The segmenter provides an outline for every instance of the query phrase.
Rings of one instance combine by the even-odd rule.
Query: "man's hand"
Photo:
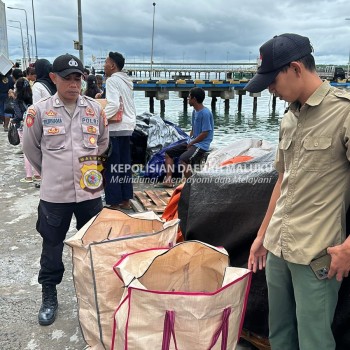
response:
[[[252,245],[250,250],[250,254],[248,260],[248,269],[252,270],[254,273],[258,270],[256,269],[262,270],[266,265],[266,260],[267,252],[266,248],[263,247],[263,237],[261,237],[257,236]]]
[[[336,275],[336,279],[341,282],[344,277],[348,277],[350,269],[350,242],[348,238],[343,244],[328,248],[327,253],[331,255],[331,262],[330,269],[328,273],[328,278],[331,278]]]

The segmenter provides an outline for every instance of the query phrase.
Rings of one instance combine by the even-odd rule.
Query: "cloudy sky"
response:
[[[350,19],[350,4],[350,0],[188,0],[155,0],[154,62],[242,62],[255,61],[261,45],[275,35],[291,31],[309,37],[315,50],[316,64],[347,64],[349,58],[350,42]],[[147,0],[81,0],[84,50],[84,63],[88,65],[93,57],[106,56],[107,51],[118,51],[123,53],[129,61],[150,62],[152,37],[153,1]],[[34,6],[38,54],[39,58],[47,58],[52,61],[56,56],[68,52],[79,56],[79,52],[73,49],[73,40],[78,40],[78,0],[33,0]],[[10,59],[22,58],[20,31],[7,26]],[[29,33],[34,40],[32,9],[32,0],[1,0],[8,6],[23,8],[27,10]],[[18,20],[22,22],[23,33],[26,38],[25,11],[6,9],[7,20]],[[7,22],[11,25],[19,24]]]

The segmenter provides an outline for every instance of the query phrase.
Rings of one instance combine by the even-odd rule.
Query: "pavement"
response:
[[[58,315],[54,324],[46,327],[39,326],[37,316],[41,303],[41,286],[37,281],[41,249],[41,238],[35,228],[39,198],[39,189],[35,187],[34,183],[21,183],[20,179],[25,177],[23,156],[16,153],[20,150],[20,146],[12,146],[8,143],[7,134],[0,125],[0,142],[2,150],[0,156],[1,171],[0,176],[0,237],[1,241],[0,252],[0,350],[7,350],[79,350],[85,348],[85,343],[81,335],[77,314],[77,305],[72,277],[70,247],[64,246],[64,259],[66,270],[62,283],[57,287],[59,303]],[[76,232],[73,221],[68,236]]]
[[[0,176],[0,237],[1,241],[0,248],[0,350],[81,350],[85,348],[86,344],[82,337],[78,320],[77,304],[72,276],[71,253],[69,246],[64,247],[64,261],[66,269],[62,283],[57,286],[59,305],[57,320],[51,325],[45,327],[38,325],[37,316],[41,303],[41,285],[38,284],[37,279],[41,249],[41,238],[35,228],[39,198],[39,189],[35,187],[34,183],[21,183],[20,179],[25,176],[23,158],[18,152],[21,146],[12,146],[8,143],[7,136],[0,125],[0,142],[2,149],[0,156],[1,171]],[[71,236],[76,232],[74,219],[67,236]],[[251,348],[242,344],[236,349],[247,350]]]

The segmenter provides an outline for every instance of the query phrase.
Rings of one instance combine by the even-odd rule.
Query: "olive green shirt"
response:
[[[350,127],[350,93],[330,86],[328,82],[324,82],[309,98],[303,106],[296,104],[291,104],[289,110],[282,119],[280,130],[280,140],[276,155],[275,166],[277,171],[284,174],[281,186],[281,193],[265,235],[264,244],[265,248],[276,256],[281,257],[290,262],[306,265],[328,247],[341,244],[345,239],[345,223],[350,194],[350,149],[349,145]]]

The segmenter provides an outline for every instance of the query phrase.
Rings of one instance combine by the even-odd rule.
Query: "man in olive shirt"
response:
[[[266,267],[266,272],[269,300],[269,336],[272,349],[281,350],[328,350],[335,349],[335,343],[331,328],[341,279],[348,276],[350,268],[350,238],[346,238],[345,226],[346,216],[350,198],[350,93],[331,87],[327,81],[323,82],[316,73],[312,47],[308,38],[294,34],[282,34],[266,42],[260,49],[260,64],[257,73],[244,89],[253,92],[259,92],[267,88],[272,93],[291,104],[281,123],[275,166],[279,174],[266,214],[251,249],[247,267],[255,271]],[[323,261],[327,261],[327,253],[331,261],[328,272],[321,264],[318,272],[322,272],[326,279],[319,279],[311,268],[310,262],[324,255]]]

